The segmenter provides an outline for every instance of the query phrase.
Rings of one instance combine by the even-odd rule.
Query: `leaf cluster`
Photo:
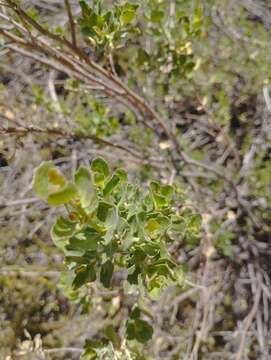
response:
[[[162,289],[169,285],[178,283],[182,280],[183,270],[171,257],[167,246],[173,242],[176,237],[199,236],[200,217],[187,210],[178,211],[174,198],[173,186],[163,185],[157,182],[151,182],[148,189],[144,191],[137,186],[129,183],[126,172],[122,169],[117,169],[112,173],[106,161],[101,158],[96,158],[92,162],[90,167],[81,167],[76,171],[73,181],[67,181],[63,174],[50,162],[44,162],[36,169],[34,179],[34,187],[37,195],[51,205],[56,206],[65,205],[68,215],[58,217],[50,232],[54,243],[65,253],[65,261],[72,276],[72,288],[76,290],[93,282],[98,279],[105,288],[111,288],[115,272],[125,271],[127,282],[148,292],[151,297],[156,297]],[[127,332],[129,340],[133,338],[141,342],[147,341],[151,336],[151,330],[139,316],[131,318],[127,324]]]
[[[102,50],[108,48],[112,49],[121,46],[123,41],[131,34],[139,31],[133,24],[136,14],[137,9],[139,5],[130,2],[126,2],[122,5],[115,4],[111,10],[104,10],[102,6],[102,2],[98,0],[94,1],[92,7],[88,5],[86,1],[82,0],[79,3],[82,11],[82,15],[79,20],[79,24],[81,28],[82,33],[90,39],[93,44]]]

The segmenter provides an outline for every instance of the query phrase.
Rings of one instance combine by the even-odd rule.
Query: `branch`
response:
[[[72,13],[71,8],[69,1],[70,0],[63,0],[65,1],[65,5],[69,20],[71,33],[73,47],[77,47],[76,38],[75,25]]]
[[[243,323],[243,327],[239,347],[235,357],[235,360],[242,360],[242,358],[244,350],[247,334],[248,331],[251,325],[253,320],[255,317],[257,313],[258,308],[261,296],[261,287],[259,286],[256,293],[253,306],[250,312],[246,318]]]
[[[124,151],[130,154],[139,159],[144,160],[141,156],[133,150],[122,145],[114,143],[108,140],[89,134],[77,133],[79,134],[66,132],[60,129],[54,129],[48,128],[44,129],[30,126],[32,127],[9,127],[0,129],[0,134],[15,134],[20,136],[24,136],[30,133],[39,133],[49,135],[55,135],[60,136],[66,138],[72,138],[75,140],[88,139],[92,140],[97,143],[116,148]]]
[[[99,76],[102,76],[104,80],[111,82],[118,88],[124,92],[124,94],[133,106],[136,106],[143,116],[143,117],[147,115],[158,124],[165,133],[169,139],[171,139],[174,145],[174,147],[178,147],[180,152],[180,146],[174,139],[172,134],[169,130],[164,121],[156,111],[142,98],[126,86],[119,78],[115,76],[110,72],[106,70],[101,66],[93,61],[82,51],[76,47],[63,36],[56,35],[41,26],[38,22],[33,19],[21,8],[17,4],[11,0],[7,0],[7,2],[12,8],[20,18],[26,21],[31,25],[41,34],[47,37],[68,48],[73,54],[78,56],[81,61],[90,66],[91,71],[95,70]]]
[[[58,348],[46,349],[42,350],[46,353],[51,354],[61,352],[70,352],[83,353],[84,350],[80,348],[68,347],[64,347],[66,348]]]
[[[52,271],[48,270],[40,271],[27,271],[19,269],[17,270],[6,270],[4,269],[0,271],[0,276],[9,277],[14,277],[18,276],[26,278],[45,277],[54,279],[60,277],[60,271]]]
[[[0,203],[0,209],[1,209],[12,206],[19,206],[31,204],[41,201],[39,199],[35,198],[28,198],[30,199],[15,200],[4,203]]]

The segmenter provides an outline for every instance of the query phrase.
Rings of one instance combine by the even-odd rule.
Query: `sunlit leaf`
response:
[[[100,158],[97,158],[93,160],[91,164],[91,168],[94,174],[94,183],[99,186],[104,186],[104,184],[110,173],[108,164],[107,163],[104,159]]]
[[[97,172],[103,174],[105,178],[109,176],[109,167],[107,163],[104,159],[100,158],[97,158],[93,160],[91,164],[91,169],[95,172]]]
[[[117,186],[120,182],[121,180],[118,176],[114,174],[108,182],[107,182],[103,191],[103,193],[105,197],[109,195]]]
[[[49,176],[48,176],[50,169],[51,171],[53,170],[58,171],[57,169],[51,161],[47,161],[49,162],[43,162],[39,167],[35,169],[34,174],[34,189],[37,196],[46,201],[50,193],[54,187],[54,183],[50,181]]]
[[[89,171],[86,167],[80,167],[75,174],[75,183],[79,197],[80,197],[81,204],[83,208],[87,208],[91,206],[92,210],[96,205],[97,203],[97,199],[96,192],[93,186],[90,172]]]
[[[65,204],[69,202],[76,197],[77,197],[77,190],[74,184],[70,183],[69,183],[63,187],[59,190],[52,193],[48,196],[48,202],[50,205],[57,206]]]

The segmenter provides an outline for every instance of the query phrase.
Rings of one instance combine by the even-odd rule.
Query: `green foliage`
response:
[[[62,205],[71,201],[77,194],[77,189],[75,185],[66,181],[62,173],[54,166],[52,162],[45,162],[36,169],[36,173],[34,179],[34,188],[38,196],[42,199],[47,201],[51,205],[55,206]]]
[[[174,10],[171,10],[172,5],[168,2],[159,2],[150,0],[145,3],[144,19],[148,25],[146,32],[152,42],[152,49],[150,53],[143,49],[138,49],[138,65],[146,64],[148,71],[158,70],[170,77],[176,78],[184,75],[192,71],[195,67],[192,40],[200,35],[201,31],[203,10],[201,7],[195,7],[191,6],[185,1],[177,1]]]
[[[110,113],[109,109],[101,102],[86,93],[80,97],[80,102],[76,106],[74,110],[74,117],[75,123],[79,125],[79,130],[85,134],[89,135],[106,136],[111,135],[115,133],[119,130],[119,122],[116,116]],[[81,85],[75,83],[75,86],[79,87]]]
[[[138,29],[132,25],[135,18],[138,5],[130,2],[126,2],[122,5],[114,4],[113,10],[104,11],[100,1],[94,1],[93,6],[89,6],[85,0],[79,1],[82,12],[82,16],[79,20],[79,25],[80,23],[82,33],[94,42],[98,49],[98,51],[107,48],[113,49],[121,46],[123,42],[129,35],[138,31]]]
[[[103,276],[108,273],[110,267],[108,260],[113,260],[117,266],[124,264],[133,266],[141,260],[145,260],[145,266],[141,263],[141,275],[144,279],[158,261],[168,267],[167,255],[164,248],[168,240],[167,233],[171,228],[171,216],[177,216],[171,204],[171,197],[172,189],[155,183],[155,192],[153,182],[151,186],[151,192],[143,195],[139,193],[139,189],[126,182],[126,177],[123,171],[118,170],[110,177],[108,165],[103,159],[97,158],[92,162],[91,171],[86,168],[79,168],[75,175],[75,183],[70,183],[70,187],[77,190],[70,193],[69,199],[64,191],[60,190],[54,191],[55,183],[61,179],[61,186],[66,189],[65,183],[61,175],[47,163],[40,166],[36,171],[34,184],[38,195],[46,199],[53,205],[66,204],[70,215],[66,218],[59,218],[53,228],[53,238],[57,245],[59,240],[63,244],[63,235],[65,235],[66,246],[65,250],[67,258],[75,261],[74,270],[79,263],[79,274],[84,273],[85,266],[82,270],[81,265],[90,260],[94,262],[97,272],[103,266]],[[47,189],[40,182],[41,176],[46,178]],[[47,175],[54,173],[53,184],[52,178]],[[57,203],[50,200],[56,198],[57,193]],[[43,192],[38,191],[41,184]],[[78,253],[78,258],[74,255]],[[166,196],[161,195],[163,192]]]
[[[34,187],[38,196],[52,205],[57,206],[64,203],[68,214],[58,218],[53,226],[51,234],[54,242],[65,253],[65,261],[73,279],[72,284],[73,290],[77,290],[99,279],[104,288],[111,288],[114,272],[127,269],[127,282],[138,287],[156,297],[162,289],[171,284],[178,284],[182,279],[182,268],[173,261],[168,250],[168,246],[176,236],[194,237],[199,235],[200,217],[187,210],[179,213],[176,207],[173,188],[168,185],[162,185],[157,182],[151,182],[148,191],[143,191],[138,187],[128,182],[127,175],[123,169],[117,169],[112,174],[107,163],[103,158],[97,158],[92,161],[91,167],[80,167],[74,175],[74,182],[68,182],[57,168],[50,162],[45,162],[36,169],[34,177]],[[146,321],[139,318],[140,313],[134,310],[127,322],[127,340],[134,339],[144,343],[152,337],[152,328]]]
[[[178,92],[182,93],[182,82],[188,78],[198,66],[199,62],[199,56],[195,52],[194,42],[201,41],[204,24],[204,2],[200,1],[195,2],[183,1],[177,1],[173,3],[169,1],[158,1],[148,0],[141,3],[137,17],[138,25],[141,31],[137,38],[134,38],[135,47],[129,44],[120,51],[116,52],[120,66],[128,75],[130,80],[130,84],[137,84],[141,87],[144,87],[144,91],[154,98],[162,96],[168,101],[178,96]],[[175,88],[179,88],[177,94]]]
[[[131,313],[129,318],[126,324],[127,339],[130,340],[134,340],[134,339],[142,343],[144,343],[151,339],[153,334],[153,330],[151,326],[145,321],[139,318],[141,313],[140,310],[137,306]]]
[[[230,231],[225,230],[219,234],[215,243],[216,248],[224,254],[225,256],[232,257],[233,255],[232,241],[235,239],[235,234]]]

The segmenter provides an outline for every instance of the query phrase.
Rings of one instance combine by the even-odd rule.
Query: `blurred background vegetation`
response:
[[[111,17],[91,25],[86,8],[76,0],[24,0],[20,2],[27,15],[58,37],[70,39],[87,59],[95,62],[142,99],[137,104],[135,97],[114,93],[116,84],[107,79],[113,90],[104,91],[104,85],[83,76],[78,69],[73,70],[52,57],[52,52],[39,49],[35,41],[47,40],[43,45],[61,52],[69,59],[76,59],[76,51],[56,41],[27,22],[12,1],[1,0],[0,5],[0,247],[0,359],[78,359],[85,339],[98,339],[101,329],[112,323],[121,333],[129,302],[119,290],[106,291],[97,284],[91,285],[83,301],[78,301],[61,275],[63,257],[50,240],[50,228],[59,209],[53,209],[37,199],[32,189],[33,170],[44,160],[51,160],[70,176],[81,163],[87,165],[97,155],[104,156],[113,167],[120,165],[128,171],[130,179],[144,188],[154,178],[174,185],[182,200],[181,206],[188,206],[203,216],[201,241],[181,237],[171,249],[179,263],[186,266],[188,275],[196,286],[173,287],[166,290],[158,301],[147,301],[146,306],[152,317],[154,336],[144,349],[138,348],[139,354],[147,359],[258,359],[271,359],[271,237],[271,90],[270,43],[271,7],[269,1],[235,0],[157,0],[131,1],[134,11],[129,11],[119,20],[115,1],[86,1],[97,10],[115,9]],[[33,48],[21,45],[15,35],[27,44],[35,43]],[[18,30],[18,23],[27,30]],[[166,129],[157,120],[163,119]],[[155,109],[157,116],[150,112],[150,108]]]

